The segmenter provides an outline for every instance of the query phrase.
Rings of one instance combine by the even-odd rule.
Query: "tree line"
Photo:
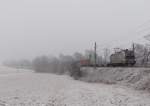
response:
[[[76,70],[79,70],[79,64],[78,64],[80,60],[90,59],[91,63],[95,61],[94,58],[94,50],[86,50],[84,54],[82,53],[77,53],[79,52],[72,54],[74,55],[64,55],[62,54],[57,57],[55,56],[38,56],[36,57],[31,61],[24,59],[26,60],[12,61],[5,61],[3,64],[10,67],[20,68],[31,69],[35,70],[37,72],[49,73],[64,74],[68,74],[72,75],[75,71],[79,74],[81,73]],[[150,60],[150,47],[149,45],[135,44],[135,52],[136,62],[136,66],[150,66],[149,62]],[[99,53],[96,54],[97,60],[97,64],[100,66],[105,66],[108,62],[109,64],[109,58],[112,52],[111,51],[109,48],[105,48],[101,54]]]

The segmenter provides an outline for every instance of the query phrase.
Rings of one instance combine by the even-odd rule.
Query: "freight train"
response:
[[[110,62],[108,63],[105,62],[105,64],[101,64],[95,63],[92,61],[91,62],[91,58],[83,60],[80,61],[80,65],[85,67],[85,66],[89,67],[88,66],[92,67],[95,66],[105,67],[104,66],[110,67],[111,66],[115,67],[124,66],[134,66],[136,64],[135,51],[134,45],[133,43],[133,47],[132,51],[130,48],[130,50],[128,49],[116,51],[116,52],[110,55]]]

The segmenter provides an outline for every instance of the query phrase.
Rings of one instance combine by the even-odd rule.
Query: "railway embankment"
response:
[[[96,68],[96,69],[88,67],[89,68],[85,67],[87,68],[81,68],[82,74],[83,72],[83,77],[80,79],[87,82],[101,83],[110,84],[119,84],[127,86],[132,87],[138,90],[149,90],[150,92],[150,68],[124,68],[120,67],[116,68]]]

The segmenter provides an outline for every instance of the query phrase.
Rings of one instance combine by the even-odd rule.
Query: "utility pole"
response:
[[[132,47],[133,45],[133,51],[135,54],[135,44],[133,43]]]
[[[94,68],[96,68],[97,64],[97,45],[95,41],[94,52],[94,60],[95,64],[94,62]]]

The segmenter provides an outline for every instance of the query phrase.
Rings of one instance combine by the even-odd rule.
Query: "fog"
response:
[[[150,23],[150,5],[150,0],[87,0],[1,0],[0,3],[0,61],[11,59],[20,59],[25,58],[30,59],[36,56],[41,55],[57,55],[61,53],[67,54],[71,54],[77,51],[80,52],[84,52],[85,49],[92,49],[95,41],[98,43],[98,47],[99,51],[103,48],[126,47],[130,47],[131,43],[135,42],[142,43],[146,42],[143,38],[144,35],[149,33]]]

